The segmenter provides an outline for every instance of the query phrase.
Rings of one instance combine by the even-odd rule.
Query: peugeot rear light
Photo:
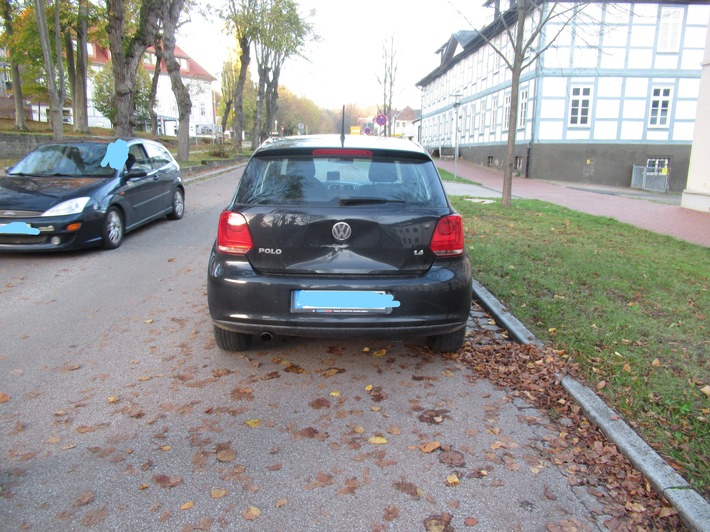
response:
[[[440,257],[450,257],[462,255],[464,251],[464,235],[462,219],[460,215],[456,214],[443,217],[437,222],[430,244],[430,248],[433,253]]]
[[[219,251],[227,254],[244,255],[252,248],[253,244],[252,239],[246,219],[242,214],[229,211],[223,211],[220,216],[218,229],[217,242],[217,247]]]

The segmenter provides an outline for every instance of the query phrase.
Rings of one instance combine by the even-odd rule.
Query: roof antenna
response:
[[[343,105],[342,113],[341,128],[341,147],[344,147],[345,137],[345,125],[344,121],[345,117],[345,105]]]

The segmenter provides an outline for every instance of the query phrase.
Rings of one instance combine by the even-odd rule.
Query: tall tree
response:
[[[314,37],[313,26],[298,12],[298,6],[294,0],[262,0],[261,22],[256,44],[257,70],[259,74],[256,119],[254,142],[264,140],[272,128],[278,108],[278,91],[281,69],[287,59],[299,54],[307,40]],[[266,109],[265,120],[261,120],[262,112],[264,105]]]
[[[588,2],[549,2],[545,0],[517,0],[508,11],[501,11],[499,0],[493,3],[495,10],[494,22],[488,26],[492,33],[480,32],[482,36],[500,57],[511,73],[511,97],[507,143],[503,182],[502,206],[510,206],[512,202],[512,182],[515,154],[515,145],[518,117],[520,78],[523,71],[535,63],[542,54],[551,46],[566,27],[574,22],[576,16],[584,10]],[[557,33],[545,36],[544,43],[540,44],[540,37],[548,23],[555,19],[560,23]],[[505,35],[512,51],[512,57],[505,53],[504,46],[495,44],[494,35],[501,32]],[[531,24],[530,30],[526,30],[527,21]]]
[[[59,34],[59,19],[58,0],[55,0],[54,12],[57,67],[55,72],[55,64],[52,54],[52,49],[46,15],[47,11],[45,0],[35,0],[35,9],[46,74],[47,87],[50,101],[50,110],[53,139],[58,140],[63,139],[63,106],[65,97],[61,50],[61,38]],[[59,75],[59,83],[55,77]]]
[[[155,60],[155,65],[151,85],[148,110],[149,110],[152,138],[155,140],[158,136],[158,116],[155,109],[157,104],[157,92],[161,69],[161,65],[164,57],[162,45],[162,36],[159,35],[156,39],[154,44]]]
[[[143,55],[148,46],[154,43],[159,28],[162,0],[143,0],[140,5],[135,31],[128,34],[126,20],[126,4],[124,0],[106,0],[106,4],[108,20],[107,29],[112,60],[115,85],[114,106],[116,110],[116,117],[114,133],[116,137],[132,137],[136,125],[134,91],[136,73],[141,63]],[[34,0],[39,2],[44,0]]]
[[[385,42],[383,46],[383,69],[382,74],[377,77],[378,81],[383,91],[383,104],[381,112],[388,118],[384,129],[385,136],[390,137],[393,119],[393,96],[398,65],[396,58],[396,53],[394,40],[394,36],[390,36],[389,42]]]
[[[221,78],[221,89],[223,96],[223,110],[221,122],[222,132],[226,131],[229,117],[234,101],[237,80],[239,73],[239,64],[237,60],[230,55],[229,59],[223,63]]]
[[[17,51],[13,38],[14,31],[13,22],[14,8],[11,0],[3,0],[2,11],[6,42],[4,43],[8,51],[11,74],[15,109],[15,129],[19,131],[28,131],[25,120],[21,80]]]
[[[172,89],[177,102],[178,112],[178,150],[177,157],[178,161],[189,161],[189,126],[192,103],[188,87],[183,82],[180,73],[180,64],[175,55],[175,35],[185,2],[185,0],[163,0],[161,14],[163,29],[163,52],[167,69],[171,82]],[[159,62],[155,68],[160,68]]]
[[[228,28],[234,32],[239,50],[239,72],[234,90],[233,102],[234,112],[234,145],[236,150],[241,151],[245,121],[244,110],[244,93],[247,80],[248,69],[251,61],[251,47],[259,30],[259,16],[260,0],[228,0],[225,11],[222,16],[226,20]]]
[[[93,89],[93,102],[95,109],[111,121],[114,126],[117,119],[117,111],[115,107],[115,96],[113,69],[110,60],[106,65],[92,75]],[[140,68],[136,73],[134,88],[135,118],[137,123],[150,120],[149,106],[151,81],[148,73],[144,68]]]
[[[87,44],[89,11],[88,6],[88,0],[79,0],[78,11],[78,16],[76,22],[75,31],[77,44],[76,47],[76,61],[73,75],[72,92],[73,116],[74,116],[73,131],[85,134],[89,133],[87,105],[88,107],[88,101],[87,90],[88,64]],[[73,56],[71,43],[68,43],[66,49],[68,57]]]

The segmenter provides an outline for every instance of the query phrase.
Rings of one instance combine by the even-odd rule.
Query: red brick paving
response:
[[[685,208],[675,205],[660,203],[647,199],[608,194],[602,191],[580,190],[577,186],[586,187],[582,184],[556,183],[514,176],[512,187],[513,197],[542,200],[589,214],[608,217],[651,231],[710,248],[710,214]],[[457,165],[457,176],[479,183],[487,188],[498,191],[502,190],[502,173],[493,169],[480,166],[460,159]],[[454,160],[437,159],[436,165],[450,172],[454,171]]]

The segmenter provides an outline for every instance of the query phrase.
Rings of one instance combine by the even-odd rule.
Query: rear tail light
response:
[[[435,228],[430,244],[430,248],[432,252],[441,257],[449,257],[462,255],[464,250],[464,235],[462,218],[458,215],[450,215],[439,219]]]
[[[218,229],[217,242],[217,247],[220,252],[231,254],[242,255],[246,254],[253,246],[252,239],[247,222],[242,214],[228,211],[223,211],[220,216]]]

